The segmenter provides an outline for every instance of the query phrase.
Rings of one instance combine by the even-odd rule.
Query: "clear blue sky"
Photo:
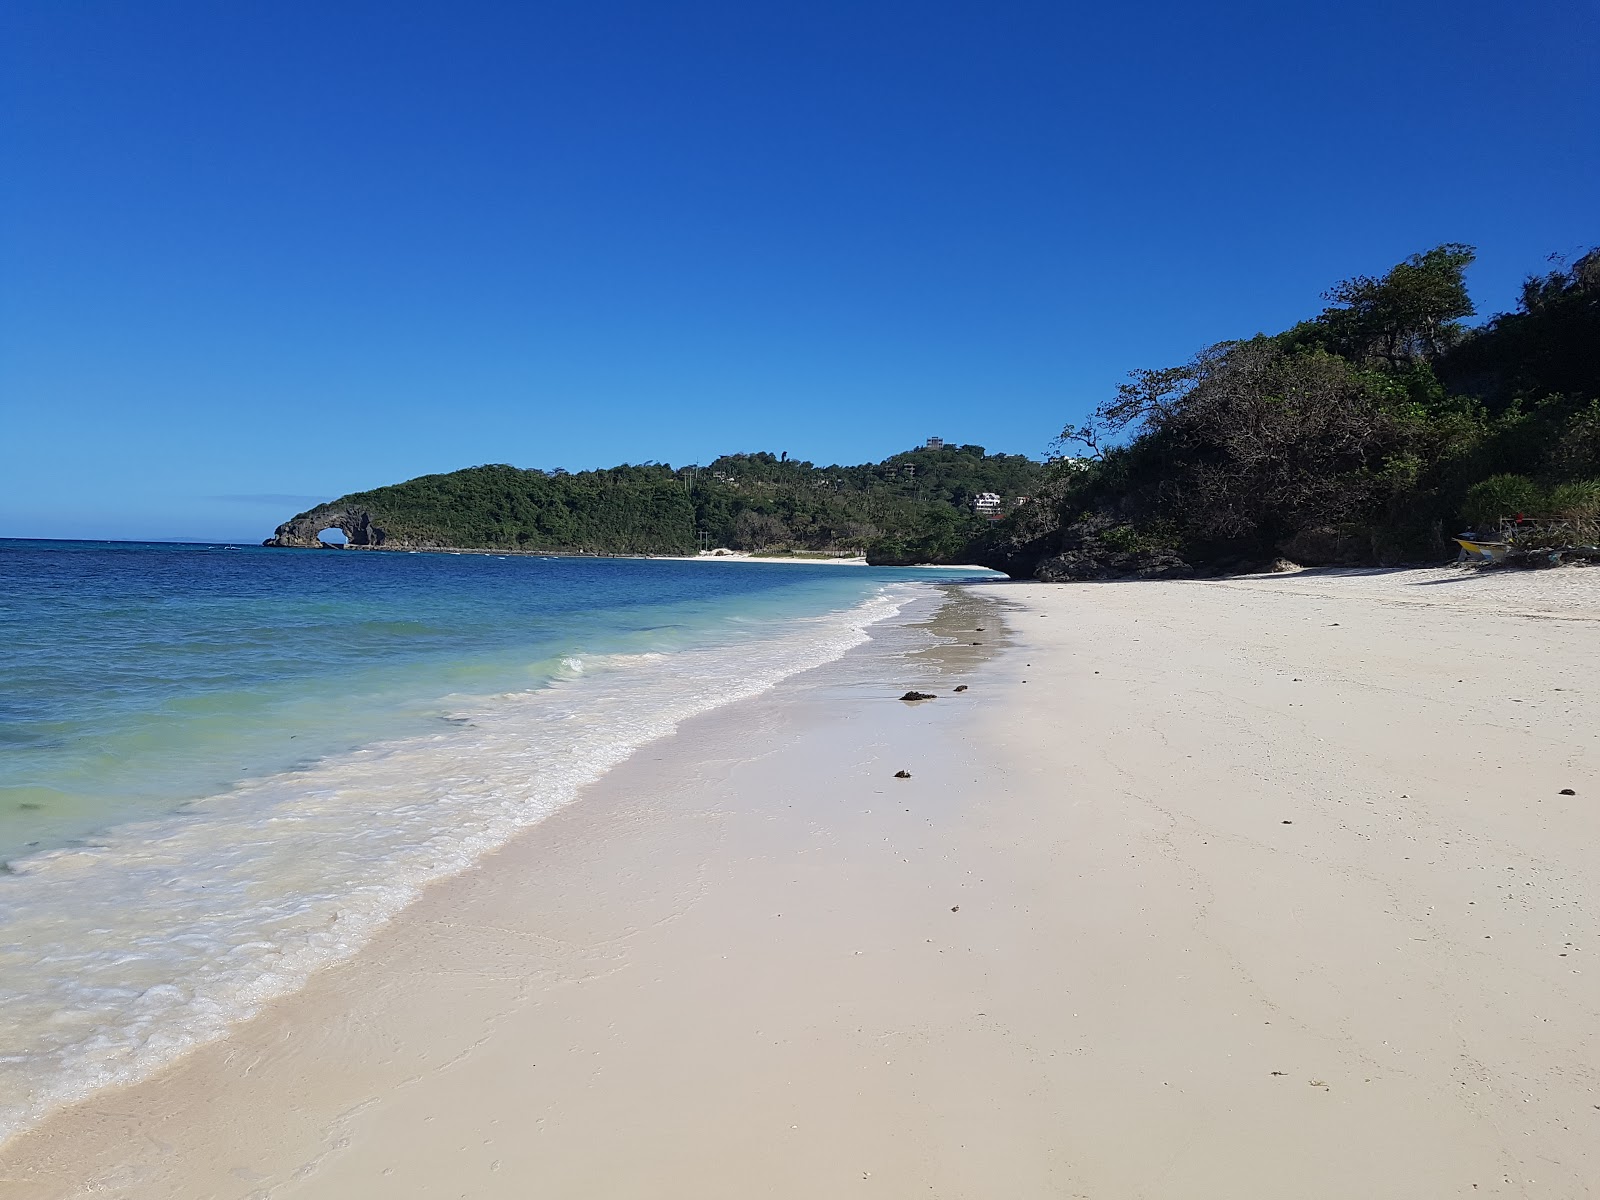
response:
[[[342,492],[487,461],[577,469],[631,460],[706,461],[720,452],[769,449],[824,462],[874,460],[932,435],[1041,454],[1055,432],[1106,396],[1129,368],[1178,362],[1209,341],[1283,327],[1317,310],[1326,286],[1445,240],[1481,248],[1470,282],[1481,312],[1506,308],[1546,255],[1600,242],[1600,11],[1591,0],[1103,5],[995,2],[640,2],[9,0],[0,29],[0,536],[261,538],[291,512]]]

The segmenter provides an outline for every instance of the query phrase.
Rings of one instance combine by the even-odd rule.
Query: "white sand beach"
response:
[[[760,555],[749,552],[720,548],[716,550],[703,551],[693,555],[676,556],[670,555],[653,555],[652,558],[669,561],[718,562],[772,562],[829,565],[867,566],[867,558],[863,555],[819,555],[814,557],[799,555]]]
[[[468,873],[436,885],[356,957],[153,1079],[70,1108],[0,1151],[0,1194],[16,1197],[637,1197],[730,1200],[754,1197],[1283,1198],[1590,1197],[1600,1186],[1600,570],[1530,574],[1437,571],[1309,572],[1208,582],[979,586],[952,590],[935,653],[900,629],[769,694],[694,719]],[[913,706],[895,699],[913,686],[939,697]]]

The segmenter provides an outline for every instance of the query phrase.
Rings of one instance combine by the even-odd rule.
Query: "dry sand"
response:
[[[912,635],[901,630],[766,697],[698,718],[468,874],[435,887],[361,955],[158,1078],[67,1111],[0,1155],[0,1192],[9,1197],[904,1197],[1285,1198],[1600,1195],[1600,570],[1527,575],[1438,572],[1309,573],[1218,582],[974,587],[945,612],[946,649],[907,657]],[[912,685],[940,695],[914,707],[890,699]]]

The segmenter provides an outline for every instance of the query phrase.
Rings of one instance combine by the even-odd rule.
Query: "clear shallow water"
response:
[[[956,574],[783,564],[727,564],[0,541],[0,860],[0,1139],[97,1086],[139,1077],[299,984],[315,967],[350,954],[433,878],[452,872],[572,799],[578,789],[685,718],[837,657],[866,638],[865,629]]]

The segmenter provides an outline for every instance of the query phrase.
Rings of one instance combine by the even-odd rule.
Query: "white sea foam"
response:
[[[574,799],[580,788],[692,715],[767,690],[788,676],[835,659],[867,638],[866,627],[896,614],[921,588],[896,584],[849,611],[793,621],[769,636],[669,654],[572,656],[563,678],[541,691],[456,699],[454,716],[437,735],[381,744],[252,783],[189,806],[180,815],[115,828],[94,843],[16,861],[0,888],[0,1141],[97,1088],[139,1079],[256,1012],[265,1001],[298,989],[313,970],[353,954],[432,880],[453,873]]]

